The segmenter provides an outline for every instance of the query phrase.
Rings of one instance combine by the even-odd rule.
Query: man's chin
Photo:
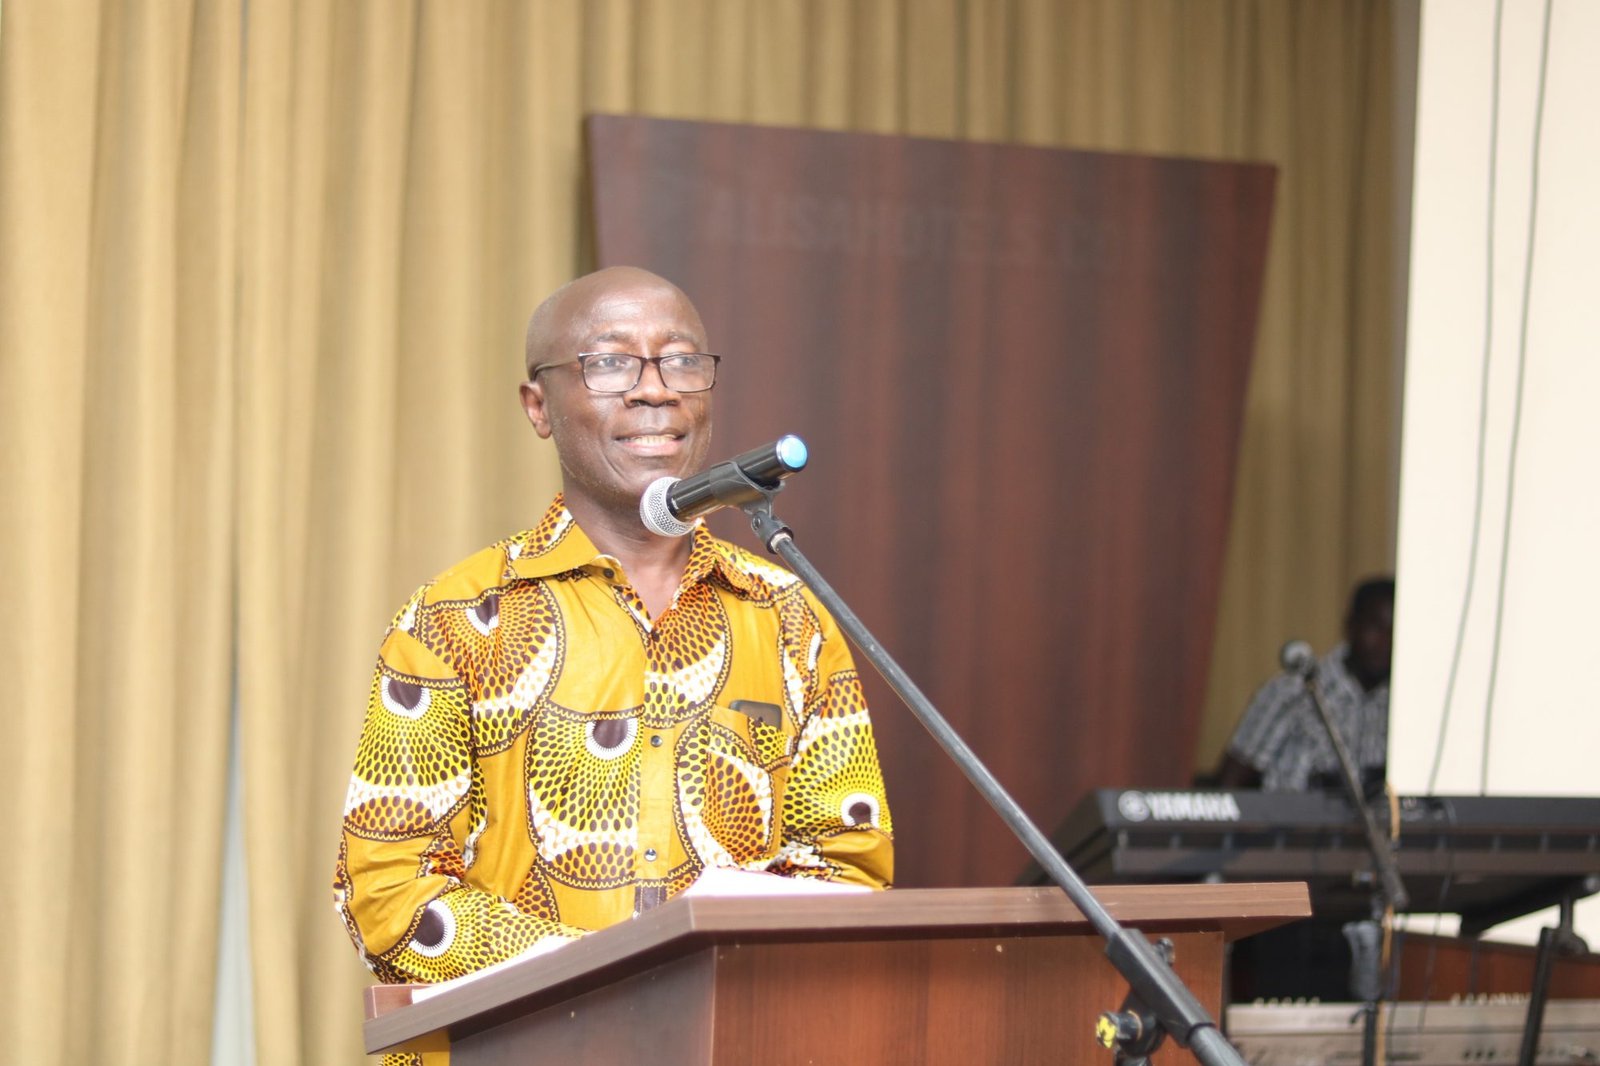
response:
[[[571,468],[564,468],[564,488],[569,499],[576,497],[612,513],[637,512],[643,494],[650,485],[664,477],[681,479],[697,472],[702,468],[697,455],[686,453],[673,456],[652,457],[617,455],[603,469],[591,470],[591,477],[583,477]]]

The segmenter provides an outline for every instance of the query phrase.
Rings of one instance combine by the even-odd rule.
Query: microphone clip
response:
[[[761,505],[764,501],[770,510],[771,497],[784,487],[783,481],[777,481],[769,487],[758,483],[749,477],[734,460],[728,460],[709,468],[705,476],[710,495],[722,504],[746,509],[752,504]]]
[[[783,482],[778,482],[769,489],[757,484],[746,476],[735,465],[734,470],[737,476],[754,491],[755,495],[738,504],[750,520],[753,532],[770,553],[777,554],[776,544],[786,540],[792,541],[792,530],[774,515],[772,503],[773,496],[783,488]]]

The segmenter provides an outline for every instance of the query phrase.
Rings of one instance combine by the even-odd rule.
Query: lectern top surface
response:
[[[411,1004],[408,987],[369,988],[366,1045],[370,1053],[485,1013],[571,993],[573,987],[598,984],[710,945],[749,942],[809,942],[1035,936],[1094,935],[1082,913],[1055,887],[902,889],[862,894],[784,897],[680,897],[625,923],[599,931],[569,945]],[[1097,887],[1095,894],[1116,919],[1148,931],[1217,930],[1231,940],[1310,915],[1309,895],[1303,883]]]

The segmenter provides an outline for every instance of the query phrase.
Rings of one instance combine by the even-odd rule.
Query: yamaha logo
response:
[[[1117,808],[1122,817],[1129,822],[1143,822],[1152,819],[1159,822],[1237,822],[1243,817],[1234,796],[1227,792],[1144,792],[1131,790],[1120,793],[1117,799]]]
[[[1146,820],[1150,814],[1150,808],[1142,792],[1136,791],[1124,791],[1118,796],[1117,805],[1120,814],[1129,821],[1138,822]]]

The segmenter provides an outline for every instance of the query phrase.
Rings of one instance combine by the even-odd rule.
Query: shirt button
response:
[[[612,568],[607,568],[602,571],[604,577],[609,580],[615,578],[615,572]]]
[[[653,734],[650,739],[650,743],[652,747],[660,747],[663,742],[662,736],[659,734]]]
[[[644,859],[649,862],[654,862],[657,858],[657,850],[650,848],[644,852]]]

